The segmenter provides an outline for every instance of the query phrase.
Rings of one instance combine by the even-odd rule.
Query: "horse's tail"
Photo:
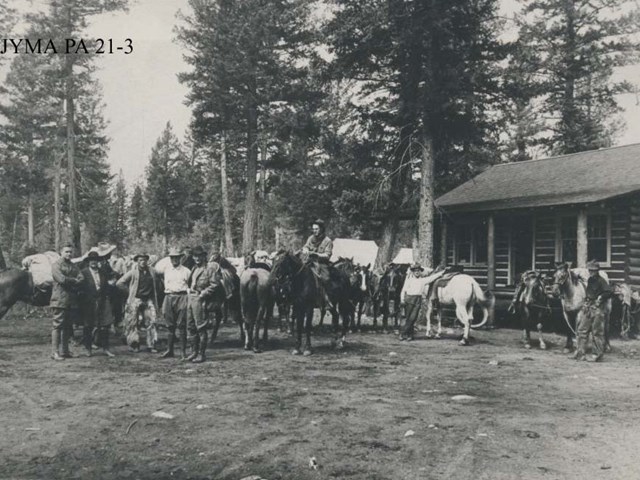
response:
[[[477,328],[481,327],[486,324],[489,318],[489,309],[495,305],[495,297],[493,293],[489,290],[483,292],[481,288],[478,283],[474,279],[472,286],[473,294],[475,298],[475,302],[482,308],[483,312],[483,318],[481,322],[477,324],[471,324],[472,328]]]
[[[242,306],[242,314],[244,318],[250,322],[255,322],[257,317],[259,304],[258,299],[258,277],[256,273],[251,273],[250,278],[245,282],[240,285],[241,300]]]

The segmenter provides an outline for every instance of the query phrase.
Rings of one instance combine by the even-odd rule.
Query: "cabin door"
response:
[[[510,275],[509,284],[513,285],[517,283],[522,273],[533,268],[533,221],[531,216],[519,216],[513,218],[511,224],[510,255]]]

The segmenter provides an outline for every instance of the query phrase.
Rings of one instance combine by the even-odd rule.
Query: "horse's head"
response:
[[[555,272],[553,276],[552,290],[552,294],[556,297],[560,296],[564,287],[569,280],[570,282],[571,275],[570,268],[571,264],[568,262],[561,262],[555,264]]]
[[[546,305],[545,278],[544,274],[534,271],[528,271],[523,276],[524,290],[522,295],[523,303],[527,306],[539,306]]]
[[[252,251],[244,254],[243,257],[245,268],[250,268],[254,265],[255,261],[255,250]]]
[[[276,282],[281,283],[285,282],[286,280],[290,280],[301,270],[304,265],[301,260],[289,251],[281,249],[274,255],[273,264],[271,272],[271,276]]]
[[[381,286],[384,285],[389,292],[402,290],[402,288],[404,277],[404,273],[401,265],[391,263],[387,267],[385,272],[381,280]]]
[[[339,257],[337,261],[334,263],[334,267],[341,272],[348,278],[349,282],[352,287],[356,287],[358,284],[358,280],[359,280],[356,266],[353,262],[352,258]]]
[[[357,286],[362,292],[366,292],[370,287],[372,283],[372,273],[370,269],[370,263],[365,266],[358,265],[356,268]]]

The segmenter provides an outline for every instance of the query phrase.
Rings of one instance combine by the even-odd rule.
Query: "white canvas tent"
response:
[[[378,251],[378,247],[374,241],[336,238],[333,242],[333,251],[331,261],[336,261],[338,257],[349,258],[353,258],[353,262],[362,266],[369,264],[374,265]]]
[[[413,257],[413,248],[401,248],[400,250],[391,263],[398,264],[411,264],[414,262]]]

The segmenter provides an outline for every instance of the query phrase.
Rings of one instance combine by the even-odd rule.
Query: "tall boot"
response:
[[[207,345],[207,338],[208,334],[206,328],[200,331],[199,335],[199,339],[200,347],[198,352],[198,356],[193,359],[191,363],[202,363],[206,361],[205,353]]]
[[[175,332],[175,328],[169,328],[168,345],[168,349],[160,356],[163,358],[169,358],[174,357],[174,352]]]
[[[73,335],[73,331],[63,326],[61,329],[62,357],[67,358],[71,358],[75,357],[71,353],[69,349],[69,340]]]
[[[60,347],[61,335],[61,328],[52,328],[51,341],[52,353],[51,357],[55,360],[64,360],[64,357],[61,356],[59,351]]]
[[[103,351],[107,357],[113,357],[115,356],[112,352],[111,353],[109,348],[110,344],[110,340],[109,338],[110,334],[109,327],[103,327],[105,328],[101,328],[101,339]]]
[[[192,336],[191,345],[192,349],[192,353],[186,358],[187,361],[191,361],[195,359],[199,354],[200,343],[200,339],[198,334],[196,334]]]
[[[89,327],[85,324],[83,327],[83,345],[86,351],[87,356],[92,356],[92,347],[93,341],[92,328]]]
[[[187,333],[184,329],[180,332],[179,337],[181,350],[181,354],[180,356],[181,360],[185,360],[187,357]]]

